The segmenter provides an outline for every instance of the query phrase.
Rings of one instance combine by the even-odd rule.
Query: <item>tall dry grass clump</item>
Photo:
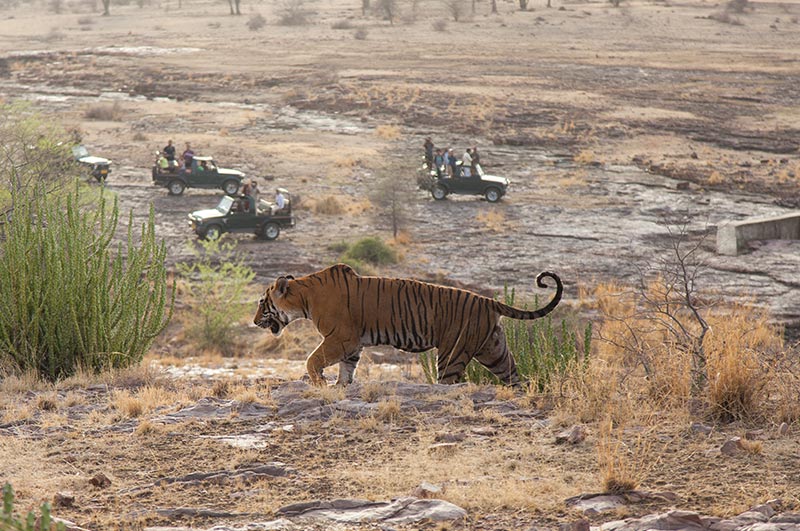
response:
[[[723,421],[754,420],[769,413],[765,409],[768,405],[768,388],[786,376],[774,372],[770,361],[782,356],[784,347],[780,330],[769,323],[766,311],[744,304],[736,304],[727,313],[715,315],[709,318],[712,332],[707,338],[708,366],[708,402],[715,417]]]
[[[725,422],[773,417],[793,417],[791,404],[798,396],[797,368],[783,343],[780,327],[772,325],[766,312],[748,304],[717,305],[703,312],[709,330],[701,342],[705,358],[705,386],[699,395],[692,392],[693,377],[692,346],[679,341],[673,332],[677,322],[686,329],[688,337],[698,337],[700,325],[691,319],[688,309],[672,308],[673,315],[680,321],[657,318],[642,309],[636,290],[628,290],[612,285],[599,285],[595,292],[603,318],[598,327],[597,360],[605,365],[607,372],[616,366],[618,374],[624,375],[627,387],[638,386],[652,406],[679,408],[686,407],[694,397],[706,404],[708,413],[716,419]],[[646,297],[655,297],[665,291],[663,280],[656,278],[646,287]]]

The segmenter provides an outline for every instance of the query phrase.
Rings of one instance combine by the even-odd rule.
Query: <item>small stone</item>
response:
[[[578,521],[567,523],[563,523],[559,525],[559,531],[590,531],[590,525],[589,520],[583,519]]]
[[[497,429],[493,427],[489,426],[482,426],[478,427],[475,427],[470,430],[472,434],[480,436],[493,436],[497,434]]]
[[[556,435],[556,444],[562,444],[566,443],[571,444],[577,444],[585,440],[586,434],[585,427],[581,425],[574,425],[569,429],[563,431]]]
[[[70,508],[74,506],[75,496],[70,492],[57,492],[54,496],[53,503],[55,507],[61,507]]]
[[[751,508],[749,512],[755,512],[760,513],[769,518],[770,518],[776,514],[775,508],[768,503],[760,505]]]
[[[676,190],[689,190],[691,186],[689,182],[685,181],[680,181],[676,183]]]
[[[732,456],[740,455],[746,451],[742,444],[740,437],[733,437],[725,442],[721,447],[720,451],[723,455]]]
[[[112,483],[110,479],[106,475],[101,472],[96,474],[89,480],[90,484],[98,488],[105,488],[110,487]]]
[[[744,438],[747,440],[762,440],[766,439],[765,433],[763,429],[758,429],[756,430],[749,430],[745,432]]]
[[[434,437],[434,441],[438,443],[450,443],[461,442],[466,438],[465,434],[461,433],[437,433]]]
[[[690,428],[693,433],[697,433],[705,435],[709,435],[713,432],[713,428],[704,424],[697,422],[693,422],[690,427]]]
[[[786,422],[782,422],[778,429],[778,435],[781,436],[785,436],[789,431],[789,426]]]
[[[412,496],[422,499],[426,499],[435,498],[443,493],[443,488],[434,484],[430,483],[424,480],[420,485],[413,490]]]

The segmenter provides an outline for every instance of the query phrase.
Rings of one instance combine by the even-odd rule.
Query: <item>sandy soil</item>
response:
[[[601,282],[635,282],[639,265],[663,255],[670,240],[665,220],[681,220],[694,240],[711,231],[702,248],[709,252],[703,285],[728,299],[751,299],[794,331],[800,321],[800,277],[796,267],[800,242],[764,242],[742,257],[714,256],[714,227],[731,220],[790,212],[798,206],[800,120],[800,4],[760,2],[724,23],[708,17],[724,12],[723,4],[707,2],[624,2],[618,9],[601,2],[534,2],[529,12],[519,12],[513,2],[499,2],[499,15],[490,15],[488,1],[477,1],[476,13],[436,31],[432,23],[450,18],[441,2],[401,3],[402,14],[393,25],[377,16],[362,17],[358,3],[329,0],[309,1],[310,25],[278,26],[279,4],[244,0],[242,17],[228,16],[226,2],[184,0],[183,10],[173,0],[113,7],[110,18],[88,11],[88,3],[68,2],[63,15],[39,5],[0,10],[0,98],[29,100],[40,111],[78,129],[91,152],[115,160],[107,188],[142,222],[153,204],[160,236],[168,240],[170,264],[190,258],[187,248],[194,240],[185,218],[189,212],[216,204],[217,192],[194,190],[175,198],[150,183],[151,154],[171,138],[259,179],[263,191],[282,185],[298,196],[298,226],[271,243],[236,235],[239,249],[263,283],[282,273],[305,274],[337,260],[330,244],[376,234],[390,238],[386,218],[367,201],[379,165],[414,183],[424,137],[431,135],[438,146],[481,146],[484,169],[512,179],[510,194],[495,206],[468,196],[436,202],[424,191],[412,192],[400,250],[404,260],[384,273],[455,282],[492,294],[508,282],[532,298],[534,275],[545,268],[561,274],[572,302]],[[94,426],[117,423],[95,419],[79,430],[59,427],[57,436],[33,444],[30,461],[0,475],[27,478],[42,462],[58,468],[54,481],[28,484],[22,496],[28,502],[50,496],[55,488],[77,488],[91,471],[108,470],[127,487],[189,467],[199,455],[210,468],[226,466],[228,456],[181,431],[155,430],[145,442],[124,431],[85,441]],[[766,456],[724,464],[703,454],[721,441],[681,444],[664,453],[643,483],[679,491],[685,507],[726,515],[792,490],[785,473],[798,467],[790,439],[772,443]],[[267,514],[281,504],[317,496],[404,494],[370,487],[370,471],[406,465],[435,436],[425,418],[400,422],[428,432],[410,437],[402,430],[380,428],[393,453],[379,447],[362,462],[364,476],[353,484],[340,461],[354,456],[346,423],[332,446],[317,446],[329,425],[309,427],[306,438],[282,440],[267,452],[313,465],[312,483],[262,486],[260,510]],[[561,507],[562,498],[598,487],[586,479],[597,474],[591,445],[570,455],[576,473],[564,470],[562,450],[531,456],[554,465],[564,482],[544,489],[559,503],[523,503],[515,498],[500,506],[474,497],[470,527],[500,530],[538,523],[547,527],[575,518]],[[86,524],[165,523],[160,518],[131,516],[129,501],[114,494],[88,494],[69,515]],[[209,496],[203,488],[155,493],[142,510]],[[513,424],[501,433],[507,447],[524,435],[534,448],[553,436]],[[121,116],[112,122],[87,120],[86,109],[117,103]],[[337,197],[347,208],[335,216],[314,211],[314,200]],[[202,435],[251,430],[232,422],[201,427]],[[245,23],[258,12],[268,19],[265,28],[250,32]],[[27,442],[3,437],[4,450],[20,452]],[[227,505],[247,494],[234,488],[219,497]],[[519,477],[553,474],[530,465]],[[67,479],[76,462],[98,463],[81,468],[74,481]],[[521,479],[523,497],[540,493]],[[478,451],[490,454],[492,444],[478,441]],[[667,435],[681,441],[685,435],[677,428]],[[88,401],[106,403],[106,395]]]

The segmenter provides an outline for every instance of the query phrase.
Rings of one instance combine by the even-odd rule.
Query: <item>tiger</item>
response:
[[[535,278],[539,288],[546,288],[545,277],[555,281],[556,293],[546,306],[534,311],[521,310],[467,290],[439,285],[411,279],[359,275],[348,265],[338,264],[299,278],[281,276],[268,286],[258,304],[254,324],[278,336],[289,323],[298,319],[311,319],[324,339],[306,359],[306,369],[312,385],[324,386],[323,369],[338,363],[339,373],[335,385],[345,386],[351,383],[364,346],[389,345],[408,352],[417,353],[437,348],[438,382],[447,384],[462,381],[468,363],[474,358],[505,384],[516,386],[521,385],[515,362],[508,348],[500,317],[529,320],[543,317],[555,309],[562,297],[563,287],[561,279],[555,273],[544,271]]]

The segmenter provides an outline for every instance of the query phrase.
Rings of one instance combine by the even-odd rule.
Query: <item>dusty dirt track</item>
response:
[[[534,3],[532,12],[517,12],[513,3],[500,2],[500,15],[489,15],[487,2],[479,1],[476,15],[436,32],[431,23],[448,17],[440,2],[420,3],[415,23],[410,21],[410,3],[394,26],[376,17],[361,18],[358,3],[322,0],[311,3],[312,23],[298,28],[275,25],[277,5],[245,1],[243,17],[228,16],[225,2],[185,0],[183,11],[173,1],[113,7],[110,18],[87,13],[79,3],[60,16],[32,7],[0,11],[0,98],[30,100],[35,108],[79,130],[92,153],[115,160],[107,188],[142,222],[153,203],[160,236],[168,241],[170,264],[190,258],[186,248],[193,240],[185,215],[217,203],[218,192],[192,190],[176,198],[149,184],[152,153],[172,137],[181,151],[184,143],[258,179],[264,192],[283,185],[301,198],[297,227],[269,243],[237,235],[238,247],[263,283],[282,273],[305,274],[337,260],[329,244],[378,234],[389,238],[388,225],[366,202],[378,165],[386,165],[401,179],[415,180],[424,137],[458,149],[478,144],[486,171],[512,179],[510,194],[495,206],[468,196],[437,202],[420,190],[412,197],[401,250],[404,259],[385,274],[451,281],[491,293],[508,283],[532,298],[534,275],[545,268],[560,273],[572,301],[601,282],[634,283],[638,265],[662,255],[670,242],[665,220],[686,222],[693,239],[710,230],[704,287],[730,299],[755,301],[796,334],[800,315],[799,242],[767,242],[736,258],[713,255],[715,226],[749,216],[788,213],[800,205],[800,45],[800,3],[760,3],[733,17],[741,26],[708,19],[725,6],[702,2],[624,2],[618,10],[605,3]],[[553,431],[469,409],[466,413],[447,410],[440,416],[408,416],[376,429],[354,419],[318,422],[301,430],[302,437],[283,436],[261,451],[235,451],[234,465],[267,456],[310,468],[302,480],[259,484],[254,500],[265,515],[282,504],[314,497],[402,495],[418,476],[378,489],[369,473],[387,468],[400,475],[443,429],[460,432],[484,423],[503,425],[495,439],[469,439],[464,454],[492,455],[496,444],[506,449],[488,460],[502,471],[453,489],[474,502],[466,527],[480,529],[551,528],[577,517],[563,508],[563,498],[597,488],[593,447],[551,451]],[[79,507],[64,514],[99,529],[175,522],[152,512],[159,507],[240,508],[252,492],[237,485],[153,489],[134,502],[117,491],[84,490],[85,476],[110,470],[117,490],[188,471],[200,460],[208,471],[231,464],[229,449],[194,436],[247,433],[258,427],[235,420],[133,433],[142,422],[116,418],[107,391],[76,390],[91,407],[73,414],[62,395],[57,418],[39,414],[17,431],[32,430],[36,443],[4,436],[1,448],[32,457],[4,472],[22,482],[25,502],[51,497],[53,488],[77,489]],[[796,439],[769,442],[766,455],[722,464],[707,453],[721,443],[722,433],[700,441],[671,423],[655,436],[670,443],[643,481],[648,488],[678,491],[683,507],[727,516],[778,495],[796,508]],[[505,461],[527,459],[508,489],[522,493],[495,507],[491,493],[506,475]],[[86,109],[116,103],[121,111],[114,121],[87,120]],[[346,206],[342,214],[319,214],[310,205],[332,196]],[[198,395],[172,397],[167,409],[176,409],[211,391],[188,380]],[[41,465],[56,471],[52,482],[27,481]],[[258,11],[269,21],[261,31],[248,31],[246,21]],[[177,519],[209,528],[217,519]],[[39,400],[31,396],[8,402],[16,408]],[[354,483],[349,458],[364,467]],[[333,29],[333,23],[349,20],[351,29]],[[366,40],[353,38],[359,27],[367,29]],[[630,508],[629,514],[644,514],[652,507]],[[556,483],[540,483],[556,469]]]

